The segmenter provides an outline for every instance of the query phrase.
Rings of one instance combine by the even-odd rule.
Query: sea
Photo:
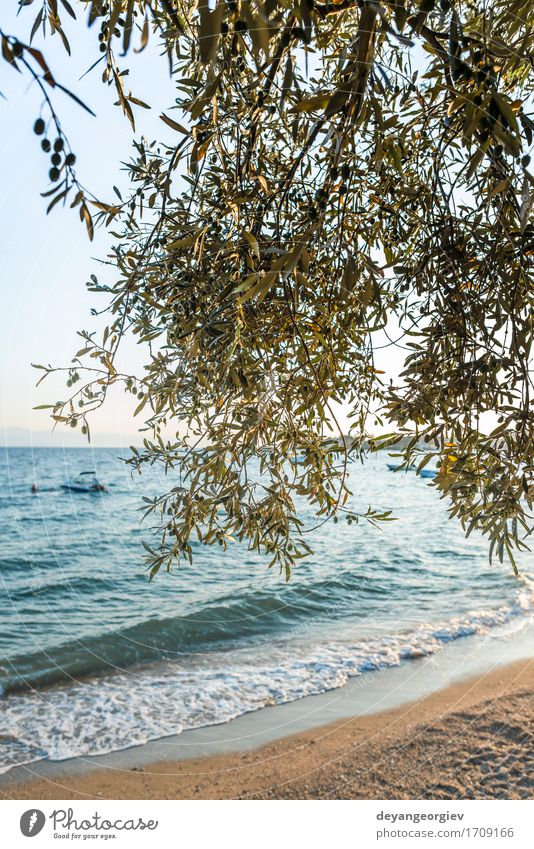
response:
[[[530,554],[519,556],[520,577],[515,576],[509,564],[489,563],[487,541],[474,535],[467,540],[433,485],[412,472],[389,472],[384,452],[350,467],[351,509],[392,510],[396,520],[380,526],[327,522],[307,535],[315,554],[297,564],[289,582],[262,557],[233,542],[227,551],[193,542],[193,564],[181,564],[149,583],[142,542],[155,543],[150,520],[142,521],[144,496],[157,495],[177,482],[155,466],[133,475],[124,449],[7,448],[0,455],[0,575],[2,596],[0,638],[0,773],[22,764],[113,752],[192,729],[225,723],[250,712],[334,690],[363,675],[387,676],[392,669],[446,653],[461,640],[466,645],[480,635],[521,628],[534,622],[534,565]],[[60,487],[83,471],[92,471],[108,487],[104,493],[78,493]],[[310,529],[316,522],[309,506],[300,505],[300,515]]]

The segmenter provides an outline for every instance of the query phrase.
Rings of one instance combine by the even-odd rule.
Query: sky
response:
[[[65,396],[64,379],[54,375],[36,389],[38,374],[30,363],[66,366],[81,345],[77,330],[94,329],[91,307],[103,308],[105,299],[87,292],[85,284],[92,272],[106,279],[96,258],[105,256],[112,239],[103,229],[97,229],[92,243],[73,209],[57,206],[48,217],[45,213],[47,202],[39,193],[47,190],[49,161],[32,129],[42,104],[42,96],[27,75],[18,74],[2,60],[0,64],[0,89],[5,99],[0,99],[0,171],[2,198],[0,206],[0,277],[2,288],[0,328],[3,350],[0,367],[0,442],[5,444],[46,445],[84,445],[86,440],[78,431],[57,427],[53,433],[47,413],[32,408]],[[114,89],[101,84],[102,65],[80,79],[98,56],[98,27],[89,30],[65,17],[65,27],[73,49],[70,59],[58,40],[36,36],[32,45],[43,50],[54,77],[85,101],[97,115],[95,119],[60,92],[54,93],[54,103],[77,160],[77,173],[82,183],[103,199],[113,199],[111,185],[125,186],[127,180],[121,162],[128,158],[133,135],[129,123],[115,103]],[[129,54],[120,64],[130,69],[129,84],[136,96],[151,104],[151,110],[136,109],[136,135],[159,139],[171,136],[158,117],[173,104],[176,93],[154,42],[142,54]],[[135,401],[118,389],[91,419],[93,445],[127,445],[140,442],[137,421],[132,416]],[[31,5],[16,15],[17,0],[5,0],[0,11],[0,29],[27,41],[36,9]],[[142,351],[131,341],[123,351],[128,370],[135,371],[142,363]],[[394,371],[395,352],[382,354],[381,368]],[[342,426],[347,424],[346,409],[337,410]]]
[[[65,394],[63,378],[47,379],[38,390],[35,385],[38,374],[31,366],[31,362],[65,366],[82,345],[75,331],[94,328],[90,307],[104,307],[104,299],[86,292],[85,283],[92,272],[102,273],[96,258],[105,256],[112,239],[103,229],[97,230],[92,244],[74,210],[58,206],[46,217],[46,200],[39,195],[48,188],[49,161],[32,129],[43,98],[27,75],[18,74],[2,60],[0,64],[0,89],[5,99],[0,99],[0,172],[2,197],[0,207],[0,277],[2,288],[0,330],[3,352],[0,368],[0,439],[11,444],[85,444],[81,434],[58,427],[53,435],[46,411],[34,411],[34,405],[53,402]],[[130,125],[115,103],[114,89],[101,84],[101,65],[80,81],[82,75],[98,56],[98,28],[89,30],[65,19],[66,27],[73,48],[70,60],[57,39],[34,38],[33,46],[42,49],[55,78],[83,99],[97,115],[96,120],[60,92],[54,95],[54,104],[77,159],[77,175],[97,196],[112,200],[111,185],[127,185],[120,161],[128,159],[132,134]],[[152,110],[136,109],[136,136],[165,137],[165,129],[158,115],[174,101],[173,87],[155,46],[141,54],[129,56],[120,63],[130,68],[131,87],[140,98],[151,103]],[[93,418],[92,426],[95,444],[130,444],[138,426],[132,418],[133,401],[119,390]],[[16,17],[17,0],[8,0],[0,9],[0,29],[27,41],[36,7],[27,7]],[[126,352],[133,369],[142,360],[135,345],[130,344]]]

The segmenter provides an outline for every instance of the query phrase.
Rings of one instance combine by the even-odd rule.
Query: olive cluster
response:
[[[125,381],[125,389],[135,396],[140,400],[144,397],[144,392],[138,387],[133,379],[129,378]]]
[[[98,38],[100,44],[99,49],[101,53],[106,53],[110,39],[109,25],[108,21],[104,20],[101,25],[101,29]],[[126,23],[123,19],[119,18],[112,34],[116,37],[119,38],[121,34],[119,26],[125,27]]]
[[[352,170],[349,164],[345,162],[340,169],[334,166],[330,170],[330,175],[331,179],[336,180],[340,178],[341,182],[338,189],[339,194],[342,195],[346,194],[348,190],[348,186],[347,184],[351,176]]]
[[[56,182],[60,179],[61,171],[65,168],[70,168],[76,163],[76,156],[72,153],[65,150],[65,140],[60,131],[55,141],[51,142],[46,133],[47,128],[44,119],[40,117],[34,122],[34,133],[38,136],[42,136],[41,147],[44,152],[50,155],[51,166],[49,172],[49,177],[51,182]]]
[[[349,184],[352,173],[352,168],[347,162],[339,167],[335,166],[330,167],[328,172],[329,180],[338,183],[334,188],[339,196],[346,195],[349,190]],[[314,201],[307,206],[306,210],[307,216],[310,221],[317,221],[319,216],[319,211],[324,212],[327,208],[331,189],[329,190],[326,186],[317,188],[314,197]],[[298,198],[293,196],[292,200],[298,200]]]
[[[264,93],[260,91],[256,99],[256,103],[255,104],[258,109],[264,109],[270,114],[274,115],[277,111],[277,107],[273,104],[265,104],[265,97]]]

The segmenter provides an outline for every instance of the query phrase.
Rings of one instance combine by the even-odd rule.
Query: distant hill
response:
[[[82,447],[119,447],[126,448],[132,445],[138,445],[142,443],[142,439],[139,433],[127,434],[101,433],[93,432],[90,445],[79,430],[58,428],[54,431],[31,430],[17,427],[8,427],[0,430],[0,445],[6,447],[44,447],[59,448]]]
[[[127,448],[131,445],[141,446],[143,435],[139,433],[129,433],[125,434],[104,432],[92,432],[90,445],[78,429],[59,427],[54,431],[36,430],[14,427],[8,427],[0,430],[0,446],[13,447],[46,447],[57,448],[80,447],[116,447]],[[387,451],[399,451],[407,445],[412,437],[406,435],[397,445],[387,447]],[[351,441],[351,436],[343,436],[347,446]]]

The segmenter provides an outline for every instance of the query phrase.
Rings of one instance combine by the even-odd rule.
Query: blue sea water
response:
[[[141,540],[152,541],[150,524],[140,524],[142,499],[174,484],[154,467],[132,477],[119,449],[84,449],[10,448],[0,454],[0,573],[2,598],[0,638],[0,772],[27,762],[109,752],[192,728],[224,722],[249,711],[337,688],[364,672],[386,675],[388,669],[446,649],[451,642],[534,619],[532,559],[520,557],[521,577],[515,577],[508,565],[488,563],[487,543],[479,538],[465,539],[459,525],[447,519],[446,506],[429,483],[410,473],[390,473],[384,456],[375,456],[365,466],[351,465],[352,507],[391,509],[399,519],[378,530],[370,526],[327,523],[310,536],[315,555],[299,563],[289,584],[261,558],[236,543],[227,552],[194,544],[194,562],[148,582]],[[90,468],[108,485],[107,493],[69,493],[59,487],[68,478]],[[313,516],[303,508],[302,517],[312,526]],[[42,488],[37,496],[30,492],[33,482]]]

